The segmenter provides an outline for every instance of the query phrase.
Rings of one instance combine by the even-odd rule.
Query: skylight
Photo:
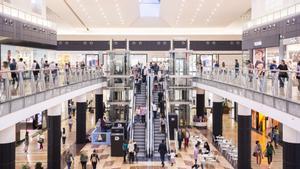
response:
[[[140,17],[159,17],[160,15],[160,0],[139,0]]]

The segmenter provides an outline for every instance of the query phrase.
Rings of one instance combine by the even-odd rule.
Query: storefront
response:
[[[284,38],[283,43],[285,50],[285,57],[286,61],[288,64],[289,68],[295,70],[297,66],[297,64],[300,60],[300,37],[297,37],[293,38],[285,39]]]
[[[66,63],[70,63],[71,66],[74,66],[83,62],[89,67],[92,67],[101,65],[103,63],[101,59],[102,59],[102,53],[98,51],[58,51],[56,55],[58,64],[62,66]]]
[[[9,45],[1,45],[1,63],[4,61],[10,61],[14,58],[17,62],[21,57],[28,69],[32,68],[33,61],[36,60],[41,66],[43,62],[44,63],[45,60],[48,60],[48,62],[57,61],[56,52],[55,50],[43,49],[26,47]]]
[[[266,136],[271,132],[272,128],[276,126],[280,129],[281,127],[281,123],[275,120],[265,116],[262,113],[252,110],[252,129],[263,135],[267,135]]]

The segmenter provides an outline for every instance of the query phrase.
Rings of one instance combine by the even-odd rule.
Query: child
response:
[[[175,154],[174,150],[171,150],[170,155],[170,159],[171,165],[172,167],[175,162],[176,152]]]

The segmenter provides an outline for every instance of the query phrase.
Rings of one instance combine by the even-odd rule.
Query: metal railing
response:
[[[67,68],[69,69],[61,68],[48,69],[50,68],[41,69],[17,70],[12,71],[6,70],[8,71],[0,71],[0,102],[6,102],[18,98],[31,95],[37,94],[44,91],[61,87],[91,80],[103,77],[103,73],[101,68],[95,67],[86,67],[84,68]]]
[[[242,88],[243,88],[272,96],[277,97],[291,101],[300,103],[300,97],[299,99],[300,89],[300,72],[294,71],[284,71],[276,69],[272,70],[264,69],[251,69],[245,68],[241,69],[229,68],[214,68],[210,71],[206,71],[198,72],[197,76],[203,79],[207,79],[212,81],[216,81],[221,83],[228,84]]]
[[[154,149],[154,138],[153,131],[154,133],[153,122],[152,104],[152,76],[150,75],[148,76],[147,77],[147,88],[148,86],[147,95],[147,104],[149,112],[147,114],[147,120],[148,118],[147,127],[147,141],[148,149],[147,147],[148,152],[148,156],[151,157],[153,155]]]
[[[163,87],[164,89],[165,95],[164,93],[166,100],[166,116],[165,116],[167,120],[166,129],[166,141],[168,153],[170,150],[170,136],[169,121],[170,103],[169,105],[170,101],[169,100],[169,94],[166,80],[165,79]]]

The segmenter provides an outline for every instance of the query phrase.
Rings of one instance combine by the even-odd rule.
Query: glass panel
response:
[[[297,4],[296,7],[296,13],[299,13],[300,11],[300,4]]]
[[[277,12],[274,14],[274,19],[279,19],[281,15],[280,12],[281,11]]]
[[[12,8],[11,11],[11,15],[14,17],[18,17],[18,11],[17,10]]]
[[[295,8],[297,7],[293,6],[289,8],[288,9],[288,15],[292,15],[295,14],[296,10],[295,12]]]
[[[5,8],[3,8],[4,12],[6,15],[10,15],[11,11],[12,10],[8,7],[6,6],[2,6]]]
[[[287,9],[283,9],[281,12],[281,18],[284,17],[286,17],[288,14],[288,10]]]

